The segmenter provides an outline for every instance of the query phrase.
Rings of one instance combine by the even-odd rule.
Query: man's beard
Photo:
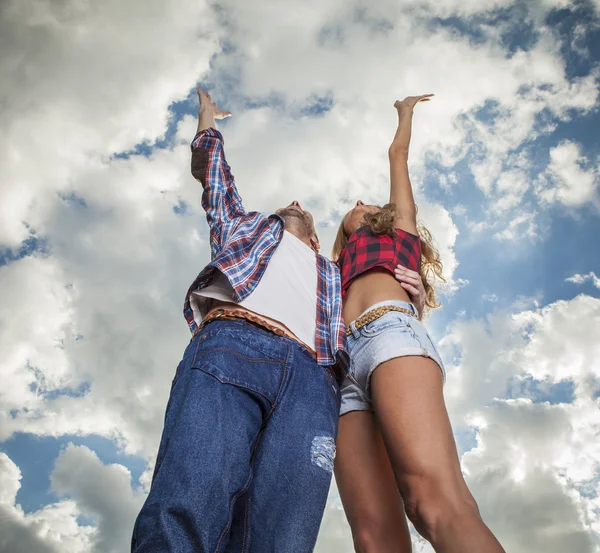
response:
[[[283,218],[287,229],[291,228],[309,237],[313,236],[315,234],[315,230],[311,218],[307,215],[300,212],[293,208],[286,208],[278,211],[278,214]]]

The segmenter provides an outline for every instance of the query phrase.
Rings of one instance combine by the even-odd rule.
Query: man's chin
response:
[[[283,208],[276,211],[276,214],[282,217],[289,217],[304,218],[304,214],[300,213],[298,210],[291,208]]]

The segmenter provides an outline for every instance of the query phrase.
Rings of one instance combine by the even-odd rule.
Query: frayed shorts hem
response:
[[[353,380],[347,377],[342,387],[342,398],[340,410],[340,417],[350,412],[357,411],[366,411],[373,412],[372,403],[368,397]],[[423,354],[422,350],[418,348],[408,348],[402,352],[398,352],[392,357],[382,362],[371,370],[368,377],[370,382],[373,373],[381,364],[394,359],[411,356],[416,356],[425,358],[434,361],[440,370],[443,381],[444,383],[446,379],[445,371],[435,358]]]

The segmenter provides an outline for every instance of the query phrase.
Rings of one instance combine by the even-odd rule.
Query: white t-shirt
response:
[[[253,312],[275,320],[287,327],[299,340],[314,350],[316,349],[316,331],[317,287],[318,283],[316,254],[310,247],[288,231],[284,231],[282,239],[272,256],[259,283],[252,293],[241,302],[235,302]],[[209,308],[207,298],[234,303],[233,290],[227,278],[218,271],[212,284],[191,294],[191,304],[195,317],[201,318]]]

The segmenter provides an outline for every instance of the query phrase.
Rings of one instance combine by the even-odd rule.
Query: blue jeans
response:
[[[296,343],[240,320],[210,322],[190,343],[178,368],[172,386],[150,492],[134,526],[132,544],[133,553],[266,553],[300,553],[313,551],[331,482],[340,403],[339,387],[327,369],[321,367],[309,353]]]

